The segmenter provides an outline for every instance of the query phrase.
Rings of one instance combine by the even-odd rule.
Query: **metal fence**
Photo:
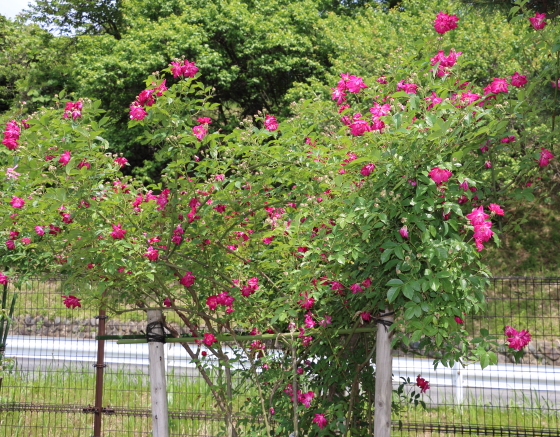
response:
[[[467,328],[472,332],[484,327],[501,339],[505,324],[530,331],[533,337],[521,364],[513,364],[505,348],[499,351],[499,364],[482,371],[477,363],[463,367],[433,369],[432,359],[420,356],[416,350],[395,351],[394,368],[395,384],[401,376],[415,381],[418,374],[429,381],[431,387],[423,396],[427,409],[408,407],[394,420],[394,435],[405,436],[497,435],[534,436],[560,436],[560,285],[560,278],[496,278],[488,292],[487,313],[466,319]],[[28,283],[20,292],[5,356],[14,358],[14,370],[5,373],[0,392],[0,436],[92,436],[95,414],[95,392],[98,343],[95,339],[100,321],[97,314],[83,309],[68,310],[62,303],[61,280],[37,279]],[[102,436],[151,436],[150,391],[147,375],[147,344],[121,345],[106,340],[103,362]],[[217,437],[224,425],[224,419],[205,384],[179,344],[166,344],[167,379],[171,435]],[[106,320],[106,335],[138,334],[145,329],[144,313],[131,312],[117,319]],[[180,334],[187,331],[176,324]]]

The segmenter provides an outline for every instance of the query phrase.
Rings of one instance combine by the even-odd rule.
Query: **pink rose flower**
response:
[[[527,82],[526,75],[522,75],[517,72],[515,72],[511,77],[510,81],[511,85],[519,88],[520,87],[524,87],[524,86]]]
[[[421,389],[420,391],[421,393],[425,393],[430,387],[429,382],[423,378],[422,379],[420,375],[417,376],[416,385]]]
[[[399,229],[399,231],[400,235],[404,238],[408,239],[409,237],[407,226],[406,225]]]
[[[530,17],[528,18],[532,26],[535,30],[540,30],[544,28],[547,24],[545,21],[546,15],[545,13],[536,13],[534,17]]]
[[[417,89],[418,87],[419,86],[413,83],[405,83],[403,79],[397,85],[397,91],[404,91],[407,93],[412,93],[416,94]]]
[[[193,135],[200,141],[207,135],[208,131],[208,129],[204,126],[206,125],[197,125],[192,128]]]
[[[70,308],[74,309],[77,307],[81,307],[80,301],[81,299],[75,297],[75,296],[70,295],[68,296],[62,296],[63,300],[63,304],[68,308]]]
[[[456,323],[461,324],[465,323],[463,322],[465,321],[458,316],[455,316],[454,318],[456,322]]]
[[[176,62],[171,62],[171,71],[175,79],[180,76],[187,77],[194,77],[198,71],[198,67],[196,67],[194,62],[189,62],[186,58],[184,61]]]
[[[353,293],[358,293],[364,291],[359,283],[354,283],[354,284],[349,287],[349,288],[352,292]]]
[[[278,128],[278,123],[275,117],[270,115],[267,115],[265,120],[264,123],[265,128],[270,131],[276,131]]]
[[[146,253],[141,256],[146,257],[151,261],[157,261],[158,259],[159,251],[151,246],[149,246]]]
[[[439,168],[440,167],[435,167],[429,171],[429,177],[438,185],[449,180],[449,179],[452,175],[452,172],[448,170]]]
[[[43,228],[44,227],[39,226],[35,226],[35,228],[34,229],[37,235],[41,236],[45,234],[45,232]]]
[[[25,203],[25,201],[24,200],[15,196],[13,196],[11,201],[10,202],[11,206],[15,208],[22,209]]]
[[[504,212],[500,206],[496,204],[490,204],[489,207],[489,209],[497,215],[504,215]]]
[[[15,243],[14,241],[10,239],[5,242],[6,247],[11,250],[15,249]]]
[[[194,284],[196,278],[190,271],[186,273],[179,281],[180,284],[188,288]]]
[[[484,89],[484,95],[491,93],[497,94],[501,92],[506,93],[508,93],[508,83],[506,79],[502,78],[494,78],[493,82],[486,87]]]
[[[317,414],[316,412],[314,419],[311,421],[314,423],[321,429],[322,429],[326,426],[328,422],[324,414]]]
[[[25,237],[21,239],[22,244],[27,245],[31,243],[31,239]]]
[[[8,279],[9,280],[7,276],[0,272],[0,283],[1,285],[5,285],[8,283]]]
[[[110,235],[114,238],[112,239],[118,239],[116,240],[124,239],[127,231],[122,229],[121,226],[120,222],[119,224],[115,225],[113,224],[112,226],[113,230]]]
[[[488,214],[484,213],[484,209],[483,205],[473,209],[471,213],[467,214],[465,217],[470,220],[471,224],[474,226],[482,224],[488,217],[490,217]]]
[[[211,346],[218,341],[214,335],[209,333],[205,333],[204,335],[204,339],[203,341],[205,345],[210,346]]]
[[[503,333],[507,336],[506,340],[509,344],[508,346],[514,350],[519,351],[531,341],[531,335],[528,330],[524,330],[518,331],[507,324]]]
[[[425,98],[424,100],[425,100],[430,103],[429,104],[427,108],[429,110],[433,108],[436,105],[442,102],[444,100],[443,99],[438,97],[436,93],[432,91],[432,95]]]
[[[67,165],[71,158],[71,154],[70,151],[65,151],[64,153],[59,156],[58,164],[59,163],[62,165]]]
[[[164,298],[163,305],[166,307],[171,307],[172,303],[172,300],[170,298],[166,298],[165,300]]]
[[[440,11],[433,23],[435,29],[437,33],[442,34],[442,35],[451,30],[455,29],[457,26],[457,22],[460,19],[455,15],[449,15],[441,11]]]
[[[375,168],[375,166],[373,163],[369,163],[362,167],[360,173],[364,176],[368,176],[372,173]]]
[[[540,167],[544,167],[549,165],[549,160],[553,158],[556,155],[553,155],[551,151],[548,150],[543,147],[541,147],[541,152],[540,157],[538,162]]]
[[[124,157],[118,157],[114,159],[114,162],[122,168],[123,167],[128,163],[128,160]]]
[[[129,110],[130,115],[130,119],[135,120],[142,121],[145,117],[147,114],[146,110],[142,107],[136,102],[133,102],[130,107]]]

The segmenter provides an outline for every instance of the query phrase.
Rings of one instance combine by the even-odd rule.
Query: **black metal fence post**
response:
[[[103,386],[103,377],[105,364],[104,363],[104,352],[105,340],[98,340],[97,358],[97,362],[94,366],[96,369],[95,403],[94,422],[94,437],[101,437],[102,418],[103,406],[102,408]],[[101,336],[105,335],[105,322],[108,317],[104,309],[101,308],[97,317],[99,321],[98,326],[98,335]]]

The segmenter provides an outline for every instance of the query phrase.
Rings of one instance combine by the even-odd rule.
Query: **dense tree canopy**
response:
[[[34,21],[50,29],[57,28],[57,37],[33,24],[3,20],[0,24],[0,43],[3,48],[0,59],[0,110],[10,112],[19,108],[29,113],[56,102],[56,94],[63,90],[68,94],[102,100],[112,119],[107,135],[115,151],[127,155],[134,173],[155,180],[163,164],[154,157],[154,149],[141,143],[136,132],[124,132],[128,107],[138,93],[145,73],[161,70],[169,59],[185,58],[196,61],[208,84],[214,88],[214,101],[222,103],[218,110],[207,115],[220,121],[225,131],[230,131],[244,118],[250,118],[263,109],[282,117],[289,117],[289,103],[304,97],[312,87],[318,98],[330,98],[328,84],[341,70],[350,69],[364,76],[382,74],[388,64],[405,63],[422,56],[426,49],[420,40],[429,29],[431,17],[440,10],[453,8],[464,24],[441,48],[455,48],[465,53],[464,71],[475,83],[489,76],[502,77],[512,69],[533,75],[549,60],[536,55],[529,60],[523,53],[523,40],[531,29],[526,21],[504,26],[508,19],[507,12],[497,8],[494,14],[473,6],[474,2],[440,0],[429,3],[417,0],[374,2],[351,2],[328,0],[233,0],[111,1],[41,0],[28,14]]]

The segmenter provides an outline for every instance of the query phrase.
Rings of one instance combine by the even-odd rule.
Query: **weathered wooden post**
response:
[[[147,310],[147,315],[148,323],[146,331],[149,351],[149,371],[151,395],[152,423],[152,437],[169,437],[169,430],[168,409],[166,385],[165,370],[165,362],[164,347],[165,337],[162,310]]]
[[[376,355],[375,390],[374,431],[374,437],[390,437],[391,431],[391,412],[392,390],[392,366],[391,343],[392,333],[389,328],[393,322],[393,312],[389,310],[385,314],[381,314],[377,319]]]

